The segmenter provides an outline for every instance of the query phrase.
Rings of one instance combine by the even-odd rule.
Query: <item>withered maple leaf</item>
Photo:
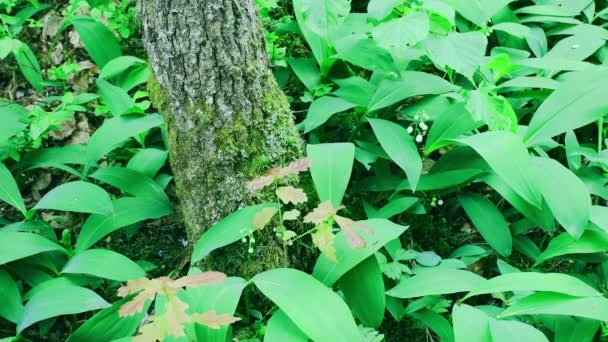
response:
[[[312,235],[313,244],[332,261],[337,262],[336,249],[335,251],[334,245],[335,235],[332,233],[330,224],[324,224],[319,226],[319,228]]]
[[[285,186],[277,188],[276,193],[282,202],[286,204],[290,203],[296,204],[303,203],[307,201],[307,195],[302,189],[291,186]]]
[[[218,329],[222,326],[231,324],[236,322],[240,320],[240,318],[232,316],[228,314],[217,314],[215,310],[211,310],[200,314],[195,314],[191,316],[191,321],[196,323],[201,324],[213,329]]]
[[[291,163],[287,166],[282,168],[273,168],[269,170],[259,177],[247,183],[246,187],[250,190],[253,191],[261,189],[273,183],[277,179],[283,178],[289,175],[296,174],[306,171],[310,166],[312,164],[312,160],[309,158],[301,158]]]
[[[300,211],[296,209],[292,209],[294,210],[286,211],[283,215],[283,220],[288,221],[295,220],[300,217]]]
[[[342,205],[338,206],[339,207],[334,207],[330,201],[326,201],[321,203],[311,212],[307,214],[304,218],[304,223],[310,223],[319,224],[325,221],[336,214],[341,209],[346,208]]]
[[[366,243],[362,236],[357,233],[355,229],[363,231],[369,234],[373,233],[372,229],[362,224],[356,222],[351,219],[336,215],[334,218],[337,223],[346,237],[347,241],[353,248],[358,249],[366,247]]]
[[[267,207],[262,209],[254,215],[252,222],[252,224],[256,229],[260,230],[264,228],[270,221],[275,215],[278,211],[278,208],[274,207]]]

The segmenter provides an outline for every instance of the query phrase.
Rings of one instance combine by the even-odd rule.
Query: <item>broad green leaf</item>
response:
[[[330,144],[325,144],[307,145],[307,156],[313,160],[310,170],[320,202],[330,201],[335,206],[341,205],[343,197],[349,182],[354,162],[354,155],[355,149],[353,143],[334,143]]]
[[[94,292],[84,287],[64,285],[58,285],[56,286],[48,287],[40,291],[29,300],[25,306],[20,320],[17,326],[17,332],[20,333],[25,329],[36,323],[46,319],[63,315],[75,314],[95,310],[101,309],[111,306],[104,299]]]
[[[533,146],[557,135],[575,129],[593,122],[608,113],[608,103],[602,100],[602,94],[608,93],[608,68],[593,71],[581,72],[568,76],[568,81],[563,83],[541,104],[531,120],[524,139],[525,143],[529,146]]]
[[[375,256],[370,256],[341,277],[337,284],[344,295],[346,302],[352,310],[354,316],[366,327],[378,328],[382,322],[384,315],[386,305],[385,300],[385,288],[381,269]]]
[[[606,40],[595,36],[582,34],[579,34],[564,38],[558,41],[553,47],[545,56],[547,58],[560,58],[577,61],[582,61],[593,55],[598,49],[606,44]]]
[[[81,341],[94,342],[102,342],[113,341],[120,338],[132,336],[135,332],[148,312],[150,301],[146,302],[142,311],[137,313],[132,316],[123,317],[119,317],[118,311],[123,304],[133,299],[134,296],[129,296],[113,303],[111,307],[108,307],[100,311],[87,320],[73,333],[69,336],[66,342],[77,342]]]
[[[538,180],[538,184],[544,198],[556,219],[564,228],[571,235],[576,239],[580,238],[587,227],[591,210],[591,198],[586,186],[577,176],[565,167],[555,160],[548,158],[538,157],[533,159],[533,164],[537,170],[537,174],[542,175]],[[559,187],[555,186],[557,184],[561,185]]]
[[[513,89],[517,89],[528,90],[528,88],[532,88],[549,89],[555,90],[561,83],[550,78],[542,77],[518,77],[504,82],[497,86],[499,92],[509,91],[513,91]]]
[[[479,194],[465,193],[458,196],[459,201],[463,207],[467,215],[471,220],[482,236],[490,245],[495,250],[501,255],[506,257],[510,256],[512,248],[512,242],[511,233],[508,225],[502,214],[490,200]]]
[[[0,163],[0,200],[4,201],[14,207],[18,209],[24,215],[26,214],[27,210],[23,199],[21,195],[17,184],[10,172],[3,163]]]
[[[99,169],[89,176],[102,182],[116,187],[129,194],[142,198],[152,198],[165,203],[167,207],[170,207],[169,200],[162,187],[151,178],[132,169],[121,167],[107,167]]]
[[[553,317],[560,317],[556,324],[555,333],[555,342],[592,342],[595,335],[600,326],[600,322],[595,320],[580,318],[576,318],[564,316],[555,316]]]
[[[382,147],[390,157],[406,174],[413,192],[418,184],[422,170],[422,161],[416,145],[407,131],[407,130],[398,124],[386,120],[378,119],[368,119],[379,142]]]
[[[401,73],[401,78],[396,80],[386,79],[381,82],[373,95],[368,106],[368,111],[375,111],[392,105],[411,97],[423,95],[437,95],[459,90],[458,87],[439,77],[428,73],[413,71],[406,71]]]
[[[42,197],[33,209],[49,209],[63,211],[67,211],[108,215],[112,215],[112,204],[109,194],[102,188],[94,184],[81,181],[75,181],[73,182],[65,183],[54,188]]]
[[[39,63],[35,55],[27,44],[22,43],[16,51],[14,52],[16,61],[19,66],[21,71],[28,82],[33,86],[36,91],[41,92],[43,91],[43,80]]]
[[[0,301],[3,305],[0,305],[0,316],[16,324],[22,315],[23,307],[20,293],[16,283],[10,275],[4,268],[0,268]]]
[[[486,280],[477,287],[470,291],[463,299],[464,300],[475,295],[496,293],[509,291],[513,292],[518,291],[544,291],[561,293],[573,296],[583,297],[588,296],[602,296],[599,292],[577,278],[565,274],[555,273],[521,272],[517,273],[512,273],[501,275],[491,279]]]
[[[376,88],[373,84],[362,78],[357,76],[353,76],[345,79],[337,79],[334,81],[339,87],[333,94],[349,102],[366,108]]]
[[[403,197],[392,200],[380,209],[376,210],[368,206],[365,206],[366,213],[368,216],[368,218],[388,219],[405,211],[411,208],[415,205],[419,203],[419,198],[413,197]]]
[[[410,48],[423,40],[428,36],[430,28],[430,22],[426,13],[422,12],[413,12],[407,15],[393,19],[379,25],[372,30],[372,36],[379,45],[391,53],[393,60],[397,63],[399,67],[406,66],[410,59],[411,51],[419,52],[419,50]]]
[[[429,295],[438,295],[456,293],[469,291],[477,287],[486,280],[473,272],[447,268],[425,268],[420,270],[413,276],[408,278],[404,278],[393,288],[387,291],[387,295],[399,298],[408,298],[421,297]]]
[[[582,317],[603,321],[608,317],[608,299],[602,296],[594,297],[577,297],[569,296],[564,294],[548,292],[540,292],[528,296],[519,300],[501,313],[497,318],[502,318],[511,316],[528,315],[537,315],[541,314],[548,315],[562,315]]]
[[[310,275],[297,270],[284,268],[267,271],[256,275],[252,280],[258,289],[273,302],[311,339],[317,341],[357,341],[361,339],[353,317],[348,307],[338,295]]]
[[[483,62],[486,50],[487,42],[485,35],[480,32],[473,31],[464,33],[451,32],[445,37],[430,37],[422,43],[427,52],[429,57],[439,68],[444,70],[448,67],[472,80],[473,75],[479,66]]]
[[[390,221],[382,219],[370,219],[357,222],[374,230],[371,235],[361,232],[362,237],[366,240],[366,247],[359,249],[355,249],[346,241],[346,237],[341,232],[337,234],[334,243],[338,262],[337,263],[322,254],[317,261],[312,274],[316,278],[326,285],[331,286],[350,270],[363,261],[372,255],[389,242],[399,237],[408,227],[395,224]]]
[[[454,334],[453,329],[448,320],[439,314],[433,311],[427,309],[419,311],[409,314],[423,324],[430,328],[433,332],[439,336],[442,342],[454,342]]]
[[[50,163],[71,164],[79,165],[84,164],[83,153],[86,153],[86,145],[73,144],[75,145],[68,145],[61,147],[55,147],[40,149],[26,153],[20,161],[19,166],[41,165],[45,165]]]
[[[87,51],[96,64],[101,69],[110,61],[122,55],[118,42],[112,32],[100,22],[90,17],[84,16],[72,17],[70,21],[74,26],[79,35],[81,40]]]
[[[502,96],[491,95],[487,91],[483,90],[475,90],[467,92],[467,108],[470,112],[473,119],[477,122],[482,121],[488,126],[490,130],[502,130],[509,131],[516,133],[518,127],[517,124],[517,117],[510,103]]]
[[[538,257],[536,261],[536,265],[540,264],[551,258],[571,254],[587,254],[605,252],[608,248],[608,233],[599,231],[586,230],[578,240],[574,239],[569,233],[563,233],[552,239],[547,247]]]
[[[519,195],[535,207],[541,207],[542,201],[542,197],[537,185],[537,176],[536,171],[533,167],[530,157],[526,148],[519,137],[512,133],[504,131],[490,131],[463,138],[455,139],[455,141],[462,143],[471,147],[485,160],[497,175]],[[509,159],[504,157],[509,155]]]
[[[482,311],[474,307],[464,304],[457,304],[453,306],[452,315],[454,330],[455,342],[490,342],[492,340],[489,328],[490,317]]]
[[[82,286],[91,285],[95,279],[87,276],[81,275],[67,275],[49,279],[41,283],[36,285],[22,296],[25,302],[35,296],[38,292],[42,291],[47,288],[51,287],[66,286]]]
[[[160,126],[163,122],[161,117],[157,114],[142,116],[120,116],[105,120],[103,124],[92,136],[88,144],[85,162],[85,169],[84,174],[86,175],[89,168],[92,166],[103,156],[121,145],[130,138],[148,130],[152,128]]]
[[[486,172],[481,179],[496,191],[521,213],[533,222],[540,226],[547,231],[553,231],[555,227],[553,215],[544,200],[541,209],[535,207],[525,200],[519,195],[506,182],[493,172]]]
[[[442,112],[432,125],[427,138],[424,150],[426,155],[428,155],[440,148],[451,144],[450,140],[458,137],[480,127],[482,125],[475,121],[465,107],[463,103],[459,103],[450,107],[448,111]]]
[[[145,175],[149,177],[154,177],[163,166],[166,162],[168,153],[166,151],[154,148],[146,148],[148,149],[143,149],[133,156],[129,161],[126,167]]]
[[[291,58],[286,60],[298,78],[306,87],[309,91],[313,92],[315,88],[321,85],[321,77],[318,66],[315,60],[311,58]]]
[[[24,116],[19,110],[4,106],[0,108],[0,115],[3,121],[0,127],[0,149],[8,143],[8,139],[9,139],[23,130],[27,127],[27,124],[21,122]]]
[[[268,321],[264,336],[264,342],[306,342],[310,340],[291,320],[283,311],[277,310]]]
[[[304,121],[305,133],[309,132],[324,124],[332,116],[337,113],[346,111],[356,106],[356,105],[338,97],[328,96],[324,96],[315,100],[311,105],[308,110],[306,118]]]
[[[21,259],[44,252],[51,251],[58,251],[63,253],[67,253],[62,247],[43,237],[32,233],[18,232],[10,232],[0,231],[0,265],[13,261]]]
[[[337,53],[335,57],[365,69],[373,71],[377,71],[389,73],[397,73],[398,69],[390,52],[378,44],[378,40],[369,38],[367,34],[355,34],[342,38],[335,42]]]
[[[56,242],[57,238],[55,230],[51,226],[51,225],[43,220],[33,219],[33,220],[11,223],[6,225],[0,229],[0,231],[11,232],[30,232],[39,234],[44,237],[52,241]]]
[[[277,203],[265,203],[257,205],[242,208],[223,219],[205,232],[195,245],[191,260],[192,263],[201,260],[214,250],[225,246],[239,240],[243,237],[241,233],[241,229],[252,227],[252,221],[255,215],[262,209],[272,207],[277,207]]]
[[[120,56],[108,62],[101,70],[98,77],[105,79],[111,79],[127,71],[130,67],[146,64],[146,61],[140,58],[132,56]]]
[[[527,324],[512,320],[499,320],[491,319],[489,322],[490,331],[493,342],[510,342],[515,341],[538,342],[549,342],[546,336],[539,330]]]
[[[421,175],[419,182],[416,188],[419,191],[440,190],[465,185],[484,172],[478,169],[470,169],[466,168],[464,169],[460,169],[443,171],[439,171]],[[411,190],[411,187],[408,180],[406,179],[397,186],[396,191]]]
[[[580,147],[578,140],[574,131],[568,131],[565,136],[564,143],[565,147],[566,157],[569,169],[575,171],[581,167],[582,163],[582,157],[579,155],[575,155],[572,153]]]
[[[374,19],[379,21],[387,17],[393,10],[397,5],[401,4],[405,0],[370,0],[367,6],[367,11],[370,17]]]
[[[491,26],[492,30],[495,30],[505,32],[513,36],[520,38],[524,38],[529,35],[531,31],[530,28],[524,25],[512,22],[504,22]]]
[[[182,299],[189,304],[188,313],[203,313],[213,309],[219,314],[226,314],[233,315],[236,310],[240,298],[243,291],[248,284],[244,279],[236,277],[230,277],[220,283],[192,288],[188,288],[179,294]],[[196,341],[227,341],[227,336],[230,330],[230,326],[223,326],[218,329],[213,329],[199,324],[195,324],[191,333],[187,334],[192,338],[196,337]]]
[[[140,266],[126,257],[118,253],[109,250],[97,249],[89,249],[81,252],[73,256],[64,267],[61,272],[69,274],[82,274],[91,275],[96,277],[118,281],[125,281],[145,277],[146,273]]]
[[[98,91],[113,116],[120,116],[128,112],[135,104],[135,100],[131,98],[127,92],[121,88],[114,85],[108,82],[101,78],[98,78],[96,82],[98,89]]]

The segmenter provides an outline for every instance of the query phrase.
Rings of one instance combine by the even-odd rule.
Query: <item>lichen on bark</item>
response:
[[[180,205],[191,244],[195,243],[203,232],[221,219],[239,208],[254,203],[254,196],[245,187],[246,182],[271,167],[285,164],[302,156],[302,143],[294,123],[287,99],[278,86],[268,66],[263,35],[251,0],[216,0],[199,1],[177,0],[140,0],[138,7],[143,26],[144,42],[149,54],[154,75],[148,84],[151,100],[164,117],[171,162],[175,178]],[[248,275],[269,268],[288,265],[284,247],[266,231],[261,239],[252,257],[253,262],[246,263],[247,255],[244,247],[236,246],[213,254],[204,262],[208,267],[235,274]]]

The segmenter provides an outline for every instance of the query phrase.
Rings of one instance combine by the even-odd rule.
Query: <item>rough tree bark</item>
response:
[[[221,219],[239,208],[252,202],[252,196],[245,187],[245,183],[270,167],[285,164],[300,157],[302,153],[302,143],[294,124],[288,101],[277,85],[269,67],[262,30],[252,0],[139,0],[139,12],[143,26],[144,43],[149,55],[154,75],[149,84],[151,100],[165,118],[171,165],[174,173],[178,195],[190,242],[195,243],[203,232]],[[206,262],[206,266],[232,274],[249,275],[271,267],[286,266],[287,259],[283,248],[269,233],[267,238],[259,239],[251,263],[246,263],[244,247],[238,246],[212,254]]]

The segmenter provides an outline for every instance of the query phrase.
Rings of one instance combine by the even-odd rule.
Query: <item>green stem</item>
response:
[[[602,149],[603,133],[604,117],[602,116],[598,121],[598,135],[597,152],[600,153]]]

